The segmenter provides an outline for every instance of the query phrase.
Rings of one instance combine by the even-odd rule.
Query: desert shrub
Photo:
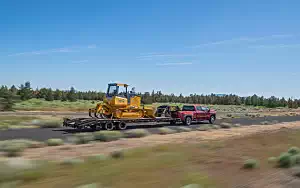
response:
[[[232,114],[228,114],[225,116],[229,117],[233,117],[233,115]]]
[[[65,144],[63,143],[65,142],[61,139],[54,138],[52,139],[48,139],[46,142],[47,145],[50,146],[57,146]]]
[[[88,157],[89,160],[94,161],[102,161],[107,160],[108,157],[105,155],[99,154],[97,155],[93,155]]]
[[[289,147],[288,153],[291,153],[289,154],[294,155],[299,154],[300,150],[298,147],[291,147],[290,149]]]
[[[222,127],[219,125],[212,125],[212,127],[211,125],[212,129],[220,129]]]
[[[81,185],[76,187],[77,188],[98,188],[98,185],[96,183],[92,183],[92,184]]]
[[[158,128],[159,134],[163,135],[176,133],[176,131],[172,129],[164,127],[160,128]]]
[[[58,128],[62,126],[62,121],[54,120],[50,120],[46,121],[41,121],[37,124],[42,128]]]
[[[188,132],[192,131],[192,129],[187,127],[178,127],[178,132]]]
[[[241,124],[237,123],[232,126],[234,127],[241,127]]]
[[[24,149],[29,148],[34,148],[43,147],[44,145],[43,143],[35,141],[24,139],[12,139],[14,140],[10,140],[0,141],[0,151],[2,151],[7,147],[11,145],[18,145],[23,147]]]
[[[260,117],[261,115],[260,114],[256,114],[256,117]]]
[[[73,141],[75,144],[84,144],[88,143],[93,140],[94,140],[94,136],[92,134],[88,133],[78,133],[77,135],[76,133]]]
[[[279,167],[284,168],[288,168],[292,166],[293,166],[294,162],[292,157],[290,156],[293,156],[289,153],[282,153],[279,157],[277,161]]]
[[[197,130],[202,131],[206,131],[211,129],[211,126],[209,125],[205,125],[198,127]]]
[[[60,162],[61,165],[73,166],[75,165],[82,164],[84,163],[84,160],[81,159],[71,158],[67,158]]]
[[[115,151],[111,152],[110,156],[115,159],[125,158],[124,157],[124,152],[122,151]]]
[[[269,157],[268,159],[268,163],[276,163],[277,159],[276,157]]]
[[[119,131],[101,131],[94,133],[94,139],[96,140],[105,142],[117,140],[123,137],[123,133],[122,133]]]
[[[231,128],[232,125],[230,123],[224,122],[220,124],[220,127],[223,128]]]
[[[181,187],[182,188],[201,188],[203,187],[197,184],[189,184]]]
[[[144,137],[150,135],[149,131],[148,131],[144,129],[135,129],[133,130],[129,130],[124,133],[125,137],[128,138],[137,138]]]
[[[250,169],[257,168],[259,165],[258,161],[254,159],[249,159],[245,161],[243,167],[243,168],[248,169]]]
[[[292,156],[293,160],[294,163],[298,165],[299,163],[300,165],[300,154],[297,154]]]
[[[272,124],[268,121],[265,121],[261,122],[261,125],[268,125]]]
[[[4,151],[6,156],[11,157],[15,157],[20,156],[23,151],[24,151],[25,147],[25,145],[23,144],[14,143],[9,145],[8,145],[4,148],[3,152]]]

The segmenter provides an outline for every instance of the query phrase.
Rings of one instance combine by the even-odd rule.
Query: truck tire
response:
[[[189,116],[185,118],[184,124],[188,126],[191,125],[192,121],[192,118]]]
[[[213,114],[211,117],[210,115],[209,123],[212,124],[214,123],[216,118],[215,117]]]

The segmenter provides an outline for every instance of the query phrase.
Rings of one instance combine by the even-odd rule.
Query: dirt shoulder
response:
[[[82,157],[91,155],[96,154],[107,154],[113,151],[134,148],[149,146],[153,146],[161,144],[172,143],[198,143],[202,141],[219,140],[229,139],[236,138],[244,137],[249,135],[258,134],[266,134],[278,131],[282,129],[300,129],[300,121],[295,121],[297,122],[281,123],[267,126],[265,125],[255,125],[236,128],[205,131],[196,131],[166,135],[152,135],[142,138],[121,139],[121,140],[110,142],[96,142],[88,144],[82,145],[71,145],[67,144],[63,146],[41,148],[33,149],[29,149],[25,151],[23,156],[26,158],[34,159],[61,160],[67,157]]]

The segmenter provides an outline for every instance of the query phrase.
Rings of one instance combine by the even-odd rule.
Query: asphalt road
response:
[[[55,129],[51,128],[38,128],[28,129],[10,130],[0,131],[0,140],[17,139],[30,139],[40,141],[44,141],[50,138],[60,138],[65,140],[74,133],[78,133],[79,131],[75,129],[71,128],[67,128],[59,128]],[[248,118],[223,119],[221,120],[216,120],[215,124],[219,124],[223,122],[228,122],[234,124],[240,124],[241,126],[245,126],[261,124],[261,122],[266,121],[270,121],[287,122],[300,121],[300,116],[276,116],[272,117]],[[129,125],[128,129],[145,128],[152,134],[157,134],[158,132],[157,128],[162,126],[177,130],[178,125],[171,125],[164,123],[157,124],[153,123],[144,123],[136,125],[133,124]],[[192,129],[200,125],[198,124],[196,125],[192,125],[190,126]],[[85,130],[86,132],[90,132],[92,130]],[[270,124],[265,126],[271,126]],[[204,122],[200,124],[205,124]]]

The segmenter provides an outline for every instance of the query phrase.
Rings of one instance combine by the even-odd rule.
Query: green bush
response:
[[[211,129],[211,126],[209,125],[203,125],[197,128],[196,129],[200,131],[206,131]]]
[[[159,134],[163,135],[176,133],[176,131],[169,128],[163,127],[162,128],[158,128]]]
[[[6,156],[11,157],[15,157],[20,156],[23,151],[24,151],[25,147],[25,145],[23,144],[16,143],[8,145],[4,148],[3,152],[4,151]]]
[[[110,156],[115,159],[125,158],[124,157],[124,152],[122,151],[115,151],[111,152]]]
[[[248,169],[250,169],[257,168],[259,165],[258,161],[254,159],[249,159],[245,161],[243,167],[243,168]]]
[[[188,127],[178,127],[177,130],[178,128],[178,132],[188,132],[192,131],[192,129]]]
[[[269,157],[268,159],[268,163],[276,163],[277,162],[277,158],[275,157]]]
[[[15,156],[19,156],[24,149],[29,148],[36,148],[45,146],[40,142],[23,139],[15,139],[13,140],[9,140],[1,141],[0,144],[0,151],[1,151],[5,152],[7,156],[11,157]]]
[[[289,154],[294,155],[299,154],[300,150],[299,148],[294,146],[294,147],[289,148],[288,153],[291,153]]]
[[[106,142],[118,140],[123,137],[124,137],[123,133],[119,131],[100,131],[95,133],[94,134],[94,139],[98,141],[101,141]]]
[[[149,131],[148,131],[144,129],[135,129],[133,130],[129,130],[124,133],[125,137],[128,138],[137,138],[144,137],[150,135]]]
[[[296,164],[300,164],[300,154],[297,154],[292,156],[294,164],[295,163]]]
[[[48,146],[57,146],[65,144],[63,143],[65,142],[61,139],[58,139],[54,138],[52,139],[48,139],[46,142]]]
[[[90,133],[77,133],[79,134],[75,134],[74,143],[77,144],[85,144],[89,143],[89,142],[94,140],[94,136]]]
[[[232,125],[230,123],[224,122],[220,124],[220,127],[223,128],[231,128]]]
[[[294,162],[292,157],[290,156],[293,156],[289,153],[282,153],[279,157],[277,161],[278,162],[278,166],[282,168],[288,168],[294,165],[295,161]]]

